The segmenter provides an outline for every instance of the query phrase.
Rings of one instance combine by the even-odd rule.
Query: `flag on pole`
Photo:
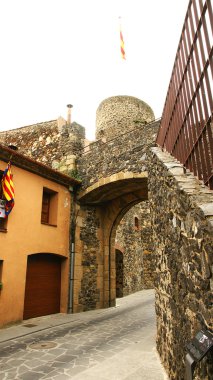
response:
[[[120,46],[121,54],[121,58],[125,60],[126,59],[125,54],[124,42],[123,35],[121,28],[121,23],[120,26]],[[118,18],[121,19],[121,17]]]
[[[3,194],[6,200],[5,208],[5,212],[6,216],[8,216],[12,209],[14,205],[14,188],[11,170],[11,166],[10,162],[9,162],[6,169],[5,170],[2,177],[2,188]]]

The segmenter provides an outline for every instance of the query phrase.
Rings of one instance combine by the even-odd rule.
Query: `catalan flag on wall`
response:
[[[120,44],[121,58],[125,60],[126,59],[125,52],[124,42],[123,35],[121,28],[121,23],[120,25]],[[120,17],[119,18],[120,20]]]
[[[9,162],[6,169],[5,170],[2,177],[2,191],[4,196],[6,200],[5,208],[5,212],[6,216],[8,216],[12,209],[14,205],[14,188],[11,170],[11,166],[10,162]]]

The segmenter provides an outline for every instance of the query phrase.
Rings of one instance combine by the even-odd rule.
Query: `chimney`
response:
[[[74,105],[68,104],[67,107],[67,125],[71,125],[71,109],[73,106]]]

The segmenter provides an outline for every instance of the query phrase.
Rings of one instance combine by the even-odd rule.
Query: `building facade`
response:
[[[67,312],[68,308],[70,260],[70,228],[72,196],[73,188],[78,182],[71,178],[34,161],[8,148],[0,146],[0,174],[1,178],[9,160],[10,161],[15,193],[15,205],[6,219],[3,214],[0,220],[0,281],[1,285],[0,296],[0,326],[25,319],[58,312]]]

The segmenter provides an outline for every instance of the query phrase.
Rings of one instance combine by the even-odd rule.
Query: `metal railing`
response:
[[[162,117],[157,139],[157,144],[173,155],[209,187],[213,190],[213,23],[212,0],[190,0],[187,11],[178,47],[165,103]]]

